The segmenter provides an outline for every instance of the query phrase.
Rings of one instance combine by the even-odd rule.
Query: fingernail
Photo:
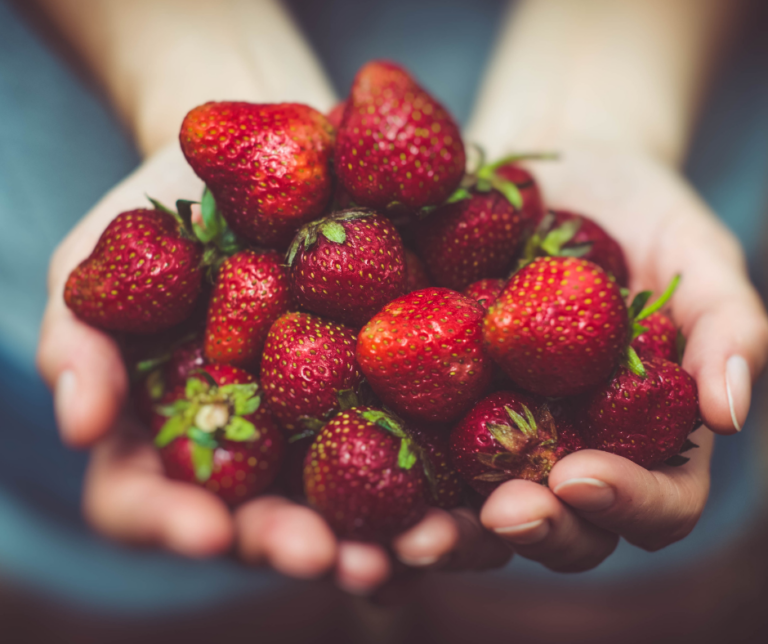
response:
[[[598,511],[605,510],[612,506],[616,499],[615,490],[609,485],[594,478],[575,478],[563,482],[554,489],[554,493],[568,504],[578,509],[586,511]]]
[[[413,567],[422,567],[431,565],[437,562],[439,558],[438,556],[429,556],[415,557],[411,558],[403,555],[398,555],[399,560],[406,565]]]
[[[494,531],[505,539],[519,545],[530,545],[541,542],[547,535],[550,529],[549,522],[543,519],[513,526],[494,528]]]
[[[746,360],[741,355],[733,355],[726,361],[726,391],[732,423],[737,431],[741,431],[749,410],[751,394],[751,374]]]
[[[76,396],[77,382],[77,378],[75,374],[72,370],[65,370],[59,376],[56,382],[54,393],[54,406],[57,422],[60,430],[65,438],[69,438],[68,434],[70,433],[66,425],[65,418],[65,409]]]

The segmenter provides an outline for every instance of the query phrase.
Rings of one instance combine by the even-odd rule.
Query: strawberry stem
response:
[[[652,303],[641,310],[636,316],[635,320],[639,321],[648,317],[662,308],[669,300],[678,286],[681,280],[681,274],[676,274],[661,296]]]

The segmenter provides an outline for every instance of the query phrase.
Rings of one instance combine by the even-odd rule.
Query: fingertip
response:
[[[522,526],[529,526],[536,530],[541,531],[546,524],[546,520],[558,512],[557,500],[547,488],[539,484],[528,481],[516,479],[508,481],[500,486],[489,496],[480,513],[480,521],[485,528],[505,538]]]
[[[234,525],[228,509],[220,500],[207,492],[194,490],[195,498],[183,499],[182,494],[166,516],[162,533],[162,539],[166,547],[182,555],[194,558],[205,558],[223,553],[230,549],[234,540]]]
[[[349,593],[357,595],[369,595],[390,578],[392,570],[390,560],[384,548],[377,544],[354,542],[342,542],[339,547],[336,578],[339,587]]]
[[[414,567],[423,567],[433,565],[455,548],[459,540],[459,530],[453,517],[447,512],[433,507],[420,522],[394,539],[392,546],[399,560],[405,564]]]

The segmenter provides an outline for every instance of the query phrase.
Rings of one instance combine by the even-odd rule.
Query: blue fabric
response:
[[[4,2],[0,0],[0,257],[0,412],[3,447],[0,451],[0,570],[4,581],[13,580],[69,600],[105,610],[137,611],[162,610],[275,587],[275,575],[247,570],[226,559],[198,564],[161,553],[122,548],[92,535],[80,521],[78,506],[85,455],[64,450],[56,436],[50,396],[34,372],[34,350],[45,299],[45,275],[48,258],[55,245],[91,205],[139,163],[137,154],[109,111],[46,49]],[[465,120],[492,44],[503,3],[498,0],[424,0],[415,3],[293,0],[290,5],[326,64],[338,92],[344,95],[358,66],[373,57],[389,57],[406,64],[461,120]],[[765,179],[768,173],[768,82],[756,82],[760,63],[750,45],[744,47],[713,101],[691,156],[689,175],[708,201],[755,254],[758,225],[766,204]],[[711,500],[699,527],[683,542],[651,556],[625,544],[598,570],[572,578],[552,575],[537,565],[518,559],[500,575],[551,577],[555,583],[588,583],[647,573],[705,556],[744,530],[759,500],[753,422],[738,437],[717,441]]]

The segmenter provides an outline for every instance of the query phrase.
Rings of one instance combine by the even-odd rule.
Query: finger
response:
[[[569,509],[545,486],[525,480],[512,480],[503,484],[492,493],[482,509],[481,518],[483,525],[511,543],[519,555],[539,562],[551,569],[563,572],[584,571],[595,567],[612,553],[619,541],[616,535],[599,528],[582,519]]]
[[[263,496],[246,503],[236,511],[235,521],[238,543],[238,551],[242,559],[253,564],[267,563],[284,574],[299,578],[315,578],[328,572],[335,565],[338,550],[335,536],[320,516],[311,509],[298,505],[284,498],[275,496]]]
[[[451,511],[451,515],[455,522],[459,535],[458,542],[450,556],[441,568],[452,570],[487,570],[501,567],[507,564],[514,554],[509,545],[496,534],[486,529],[475,512],[467,508],[459,508]]]
[[[387,553],[383,547],[378,544],[346,541],[339,545],[336,573],[337,584],[345,591],[353,594],[362,595],[369,595],[389,579],[392,572],[391,562]]]
[[[630,542],[647,550],[657,550],[681,539],[688,535],[698,520],[705,505],[709,489],[709,462],[714,436],[703,427],[692,435],[692,440],[701,446],[689,452],[691,460],[684,465],[677,467],[664,466],[650,471],[624,458],[612,454],[591,450],[571,454],[555,465],[549,477],[549,485],[555,494],[591,523],[621,535]]]
[[[84,483],[83,508],[86,519],[100,532],[116,540],[137,544],[161,546],[190,557],[208,557],[228,550],[233,540],[233,525],[229,511],[222,501],[208,492],[194,485],[171,480],[165,477],[158,453],[149,443],[116,434],[108,437],[94,447]]]
[[[38,368],[44,379],[53,390],[56,418],[63,440],[72,446],[80,447],[89,445],[104,435],[115,422],[124,403],[128,387],[128,378],[116,343],[112,338],[80,321],[66,308],[62,300],[51,300],[44,317],[37,357]]]
[[[768,356],[768,319],[759,296],[750,283],[741,249],[731,234],[712,218],[690,215],[671,219],[655,248],[661,283],[679,272],[684,278],[671,301],[673,314],[687,340],[683,366],[697,380],[701,412],[706,425],[716,432],[726,434],[738,431],[743,427],[750,405],[752,383],[764,367]]]
[[[424,567],[433,565],[446,556],[458,545],[460,536],[459,529],[453,516],[448,512],[435,508],[431,508],[423,519],[417,524],[393,540],[392,548],[399,560],[409,566],[416,567]]]

